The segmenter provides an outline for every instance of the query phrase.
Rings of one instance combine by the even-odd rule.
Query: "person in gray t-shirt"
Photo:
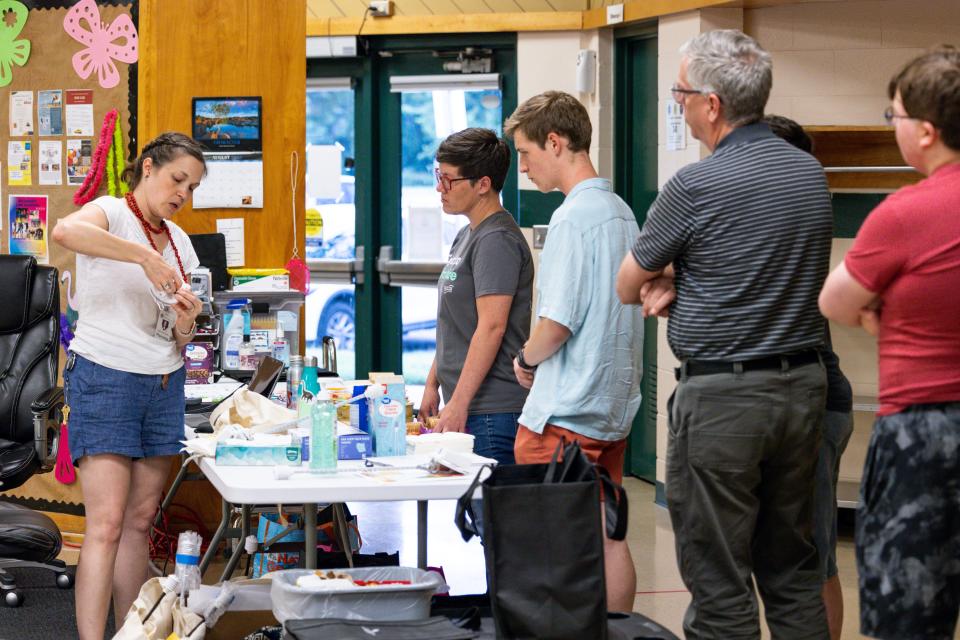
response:
[[[529,335],[534,270],[531,252],[515,220],[501,205],[500,194],[510,163],[509,147],[491,129],[469,128],[447,137],[437,150],[436,182],[444,213],[467,216],[469,223],[458,233],[438,283],[437,351],[427,379],[419,414],[420,421],[438,415],[436,431],[467,432],[475,436],[474,452],[508,465],[514,462],[514,439],[527,392],[515,378],[512,360]],[[443,409],[438,409],[441,391],[445,402]]]

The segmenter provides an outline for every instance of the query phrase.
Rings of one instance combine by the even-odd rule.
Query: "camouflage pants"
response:
[[[859,577],[861,633],[877,638],[903,640],[916,639],[932,640],[953,638],[960,609],[960,407],[959,403],[916,405],[896,414],[879,417],[875,424],[864,469],[856,528],[856,549]]]

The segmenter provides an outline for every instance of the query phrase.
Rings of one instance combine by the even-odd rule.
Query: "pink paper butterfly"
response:
[[[131,64],[138,60],[138,35],[129,14],[121,14],[108,26],[101,21],[99,9],[94,0],[81,0],[69,10],[64,19],[63,26],[68,35],[88,47],[74,54],[72,61],[74,69],[82,79],[88,78],[93,70],[97,71],[99,85],[104,88],[114,88],[119,82],[119,73],[113,60]],[[82,20],[87,22],[86,28],[81,26]],[[122,39],[122,45],[116,42]]]

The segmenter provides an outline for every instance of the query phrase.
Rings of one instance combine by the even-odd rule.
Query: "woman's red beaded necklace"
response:
[[[165,233],[168,239],[170,245],[173,250],[179,269],[184,281],[188,281],[179,252],[173,240],[169,227],[164,220],[161,219],[159,228],[153,226],[148,222],[140,209],[132,192],[125,193],[125,199],[129,207],[140,222],[151,246],[155,251],[160,252],[151,234],[158,234]]]

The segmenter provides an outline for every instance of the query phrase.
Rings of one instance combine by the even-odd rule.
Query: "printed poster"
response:
[[[17,255],[33,255],[46,262],[47,252],[47,212],[48,200],[47,196],[33,195],[10,195],[9,200],[8,214],[9,226],[9,240],[10,254]]]
[[[93,90],[66,90],[65,95],[66,136],[94,136]]]
[[[38,92],[38,127],[40,136],[58,136],[63,135],[63,98],[61,90],[42,90]]]
[[[62,142],[59,140],[41,140],[39,143],[39,185],[62,185],[63,181],[62,148]]]
[[[8,167],[8,186],[28,186],[32,185],[32,143],[29,141],[20,141],[12,140],[8,142],[8,153],[7,157]]]
[[[671,100],[666,103],[665,108],[666,134],[666,149],[669,151],[677,151],[686,149],[686,125],[683,113],[683,105],[675,102]]]
[[[82,185],[91,166],[92,162],[92,140],[77,140],[69,139],[66,141],[67,149],[67,158],[66,162],[67,172],[67,181],[68,185]]]
[[[33,118],[34,97],[32,91],[11,91],[9,99],[9,124],[10,136],[26,136],[33,135],[34,131]]]

